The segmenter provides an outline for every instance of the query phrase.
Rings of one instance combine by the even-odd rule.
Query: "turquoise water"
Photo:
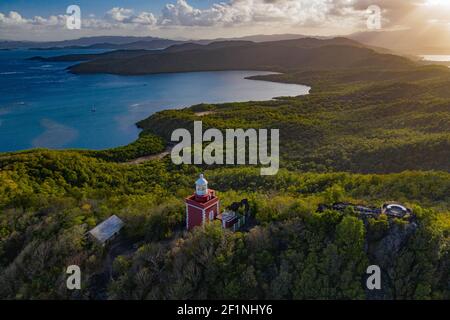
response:
[[[75,50],[42,51],[15,50],[0,52],[0,151],[13,151],[39,147],[56,149],[69,148],[103,149],[128,144],[137,138],[139,131],[134,123],[160,110],[184,107],[199,103],[211,103],[256,100],[267,100],[277,96],[295,96],[309,93],[309,87],[243,79],[248,76],[267,73],[247,71],[183,73],[140,76],[122,76],[102,74],[94,75],[72,75],[65,70],[71,63],[51,63],[25,60],[33,56],[46,56],[67,54],[80,52]]]

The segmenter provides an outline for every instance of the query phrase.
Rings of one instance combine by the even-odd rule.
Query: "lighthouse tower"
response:
[[[202,173],[199,178],[195,183],[196,188],[194,194],[189,197],[185,199],[186,207],[186,229],[189,230],[197,226],[203,226],[206,222],[210,221],[215,220],[219,212],[219,198],[215,195],[215,191],[211,189],[208,189],[208,182]]]

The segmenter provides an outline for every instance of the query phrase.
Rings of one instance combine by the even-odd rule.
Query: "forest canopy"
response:
[[[138,140],[130,145],[102,151],[74,150],[54,151],[41,149],[0,154],[0,298],[5,299],[450,299],[450,73],[446,67],[417,65],[402,57],[378,55],[372,50],[357,48],[359,65],[309,70],[283,65],[284,73],[260,77],[255,79],[305,84],[313,88],[308,96],[279,98],[269,101],[219,104],[203,104],[184,109],[159,112],[137,123],[143,130]],[[280,129],[281,170],[274,176],[261,176],[257,167],[231,166],[174,165],[168,157],[152,157],[140,164],[132,163],[137,158],[161,154],[170,144],[170,133],[177,128],[192,129],[193,121],[200,121],[205,128],[276,128]],[[221,208],[248,198],[252,224],[238,232],[224,231],[217,222],[186,232],[184,198],[193,192],[193,183],[202,171],[221,200]],[[414,219],[394,218],[382,214],[375,218],[363,218],[353,210],[318,210],[319,205],[346,202],[379,208],[388,201],[400,202],[414,211]],[[112,215],[117,215],[126,223],[117,243],[104,247],[96,245],[85,236],[88,231]],[[382,290],[369,292],[365,286],[366,268],[374,263],[382,269]],[[82,288],[79,292],[66,289],[66,267],[75,264],[83,269]],[[371,68],[369,58],[378,57]]]

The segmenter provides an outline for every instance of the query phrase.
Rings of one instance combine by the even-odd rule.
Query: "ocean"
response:
[[[306,86],[244,79],[253,75],[268,74],[268,72],[246,71],[204,72],[164,74],[141,76],[123,76],[103,74],[89,75],[75,75],[67,72],[66,68],[74,63],[33,61],[27,59],[34,56],[52,56],[68,54],[102,52],[98,50],[12,50],[0,52],[0,151],[14,151],[41,147],[54,149],[75,148],[100,150],[128,144],[138,138],[139,130],[134,123],[162,110],[186,107],[200,103],[214,103],[256,100],[268,100],[278,96],[295,96],[308,94],[310,88]]]

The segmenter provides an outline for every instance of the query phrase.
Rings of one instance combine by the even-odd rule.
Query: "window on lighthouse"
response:
[[[202,195],[206,194],[206,191],[207,189],[205,185],[201,185],[197,187],[197,193],[198,195]]]
[[[214,220],[214,212],[212,209],[209,214],[209,219],[210,221]]]

